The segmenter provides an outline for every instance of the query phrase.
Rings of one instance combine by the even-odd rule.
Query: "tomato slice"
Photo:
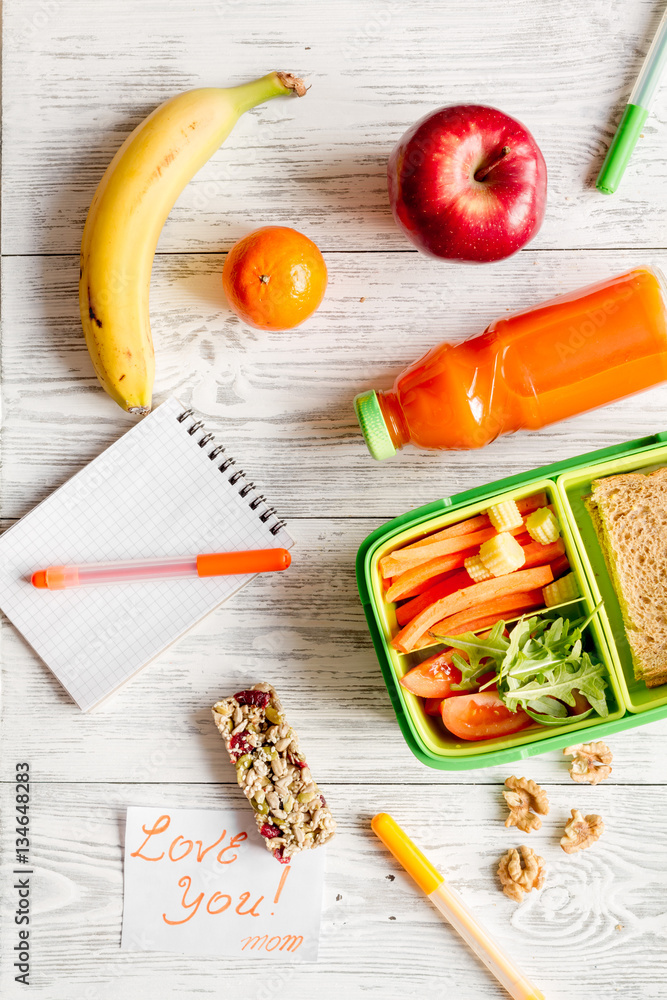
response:
[[[523,711],[511,712],[495,692],[485,691],[449,699],[442,703],[442,720],[448,731],[458,738],[471,741],[478,741],[515,733],[531,724],[533,720]]]
[[[453,649],[433,655],[409,671],[405,676],[400,679],[400,684],[412,693],[425,698],[435,698],[442,699],[451,697],[459,692],[451,692],[451,684],[459,683],[461,679],[461,672],[451,663],[454,653]]]
[[[441,716],[441,706],[443,699],[439,698],[426,698],[424,704],[424,709],[426,714],[430,716]]]
[[[477,681],[478,688],[482,688],[487,683],[491,680],[496,677],[496,670],[492,670],[482,675],[481,675]],[[484,690],[491,691],[495,693],[498,690],[495,684]]]

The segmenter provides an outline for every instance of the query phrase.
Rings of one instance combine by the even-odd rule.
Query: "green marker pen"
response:
[[[623,115],[596,181],[596,188],[604,194],[613,194],[617,189],[649,113],[649,109],[667,62],[667,9],[663,15]]]

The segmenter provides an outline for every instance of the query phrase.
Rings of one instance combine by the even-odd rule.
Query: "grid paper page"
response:
[[[173,397],[159,407],[0,537],[0,607],[83,710],[91,709],[214,608],[243,587],[253,575],[210,578],[187,578],[56,591],[36,590],[29,581],[33,571],[52,565],[170,556],[282,546],[288,549],[294,543],[282,527],[275,536],[269,529],[278,521],[274,514],[262,522],[266,503],[251,510],[252,490],[244,499],[239,493],[247,481],[229,482],[236,466],[223,473],[219,468],[227,455],[210,460],[215,440],[200,448],[205,427],[190,434],[197,416],[178,422],[186,407]]]

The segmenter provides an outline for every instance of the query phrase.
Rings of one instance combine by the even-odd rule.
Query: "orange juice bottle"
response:
[[[370,452],[375,459],[385,459],[410,442],[423,449],[471,449],[485,446],[501,434],[521,429],[536,429],[667,381],[667,288],[663,275],[655,268],[639,268],[494,322],[480,335],[459,345],[440,344],[404,371],[396,380],[391,391],[366,391],[355,398],[357,415]]]

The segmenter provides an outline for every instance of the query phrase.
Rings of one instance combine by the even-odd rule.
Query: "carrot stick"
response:
[[[456,631],[451,631],[446,634],[453,635],[460,635],[466,632],[482,633],[491,628],[500,620],[496,614],[491,614],[484,617],[476,618],[456,627]],[[438,641],[430,632],[419,641],[412,652],[431,646]],[[527,607],[521,607],[505,613],[514,616],[525,611],[532,610],[537,610],[538,607],[544,607],[543,598],[539,605],[531,605]]]
[[[383,576],[393,576],[401,574],[408,570],[439,557],[461,551],[465,549],[476,548],[484,542],[498,534],[496,529],[491,526],[474,532],[446,539],[415,549],[401,549],[386,556],[380,561],[380,569]],[[510,534],[517,534],[522,531],[522,527],[510,530]]]
[[[501,577],[486,580],[465,588],[434,602],[405,626],[392,640],[392,645],[401,652],[409,652],[428,629],[437,622],[458,612],[501,596],[533,589],[544,586],[554,579],[550,566],[541,566],[525,570],[519,570]]]
[[[416,585],[425,581],[429,581],[432,577],[453,571],[463,567],[465,558],[475,553],[476,549],[467,549],[462,552],[449,555],[445,555],[421,564],[401,574],[395,578],[390,588],[386,591],[385,599],[390,602],[399,600]],[[459,587],[465,585],[460,582]]]
[[[539,509],[547,504],[547,496],[545,492],[541,492],[531,496],[517,500],[517,506],[521,514],[524,515],[533,511]]]
[[[566,556],[562,555],[553,562],[551,563],[551,567],[554,579],[557,579],[562,576],[570,570],[570,565]]]
[[[399,625],[404,626],[433,603],[463,588],[471,585],[472,581],[465,569],[451,574],[444,580],[430,587],[419,596],[396,609],[396,617]]]
[[[428,545],[434,542],[470,533],[490,526],[490,521],[487,514],[481,514],[449,526],[418,541],[397,550],[402,552]]]
[[[476,531],[489,526],[490,522],[488,515],[484,513],[449,526],[416,542],[412,543],[397,550],[401,552],[421,547],[443,539],[454,537]],[[524,515],[546,505],[547,501],[546,493],[541,493],[516,501],[520,513]]]
[[[432,586],[444,581],[450,571],[464,565],[465,558],[476,553],[474,549],[468,552],[457,554],[461,557],[458,562],[447,562],[451,557],[442,557],[442,563],[438,560],[433,560],[434,565],[427,563],[394,577],[393,582],[395,589],[390,592],[398,596],[391,597],[388,589],[386,599],[395,601],[418,596],[425,593]],[[535,542],[526,533],[524,548],[525,558],[524,569],[553,562],[565,553],[562,539],[546,545]],[[405,624],[431,602],[427,601],[410,607],[405,605],[397,610],[397,619],[400,625]],[[431,577],[440,565],[450,567]],[[569,566],[566,560],[565,569]],[[444,593],[437,596],[445,596]]]
[[[465,587],[469,587],[473,581],[466,571],[462,569],[455,573],[449,573],[445,579],[435,583],[421,594],[396,609],[396,620],[400,626],[406,625],[434,603]]]
[[[395,592],[401,597],[393,597],[395,601],[423,596],[424,600],[403,605],[396,609],[396,619],[399,625],[405,625],[431,603],[441,597],[445,597],[451,590],[444,590],[429,597],[431,588],[447,579],[448,572],[444,571],[440,574],[441,580],[437,576],[429,577],[433,570],[428,562],[394,578]],[[533,566],[542,566],[546,563],[552,563],[566,552],[561,537],[547,546],[533,541],[530,535],[525,535],[526,543],[523,547],[526,560],[521,569],[529,569]],[[456,566],[452,565],[452,570],[462,566],[467,556],[476,554],[474,549],[469,552],[460,553],[463,557]],[[411,580],[420,580],[408,590],[404,589]],[[564,568],[560,570],[561,577],[570,564],[565,559]],[[420,570],[429,574],[422,580]],[[467,586],[467,579],[458,586]],[[390,599],[388,590],[386,596]],[[554,570],[554,580],[556,575]]]
[[[491,615],[471,620],[465,625],[465,628],[459,628],[456,633],[447,633],[450,634],[463,634],[463,632],[479,632],[496,624],[498,620],[497,615]],[[413,652],[432,646],[439,641],[429,631],[419,640],[412,651]]]
[[[460,612],[437,623],[429,629],[429,633],[435,637],[451,635],[458,635],[473,630],[473,625],[478,619],[490,617],[494,623],[502,619],[505,614],[531,609],[544,606],[544,598],[541,588],[525,592],[521,592],[505,596],[490,602],[475,606],[475,608]]]
[[[442,582],[452,575],[451,571],[437,574],[424,580],[420,583],[411,588],[398,599],[400,601],[407,601],[422,594],[428,589]],[[463,553],[466,558],[468,553]]]
[[[563,541],[559,538],[555,542],[543,545],[538,542],[531,542],[523,547],[524,548],[525,562],[522,568],[527,568],[552,562],[565,554],[565,549]]]
[[[544,596],[539,588],[490,601],[476,606],[435,624],[430,630],[433,635],[455,635],[451,627],[461,628],[461,622],[474,622],[477,616],[492,617],[494,623],[511,611],[519,611],[544,606]],[[406,625],[413,618],[407,618],[407,603],[398,611],[403,611],[402,620],[396,615],[399,625]],[[469,623],[463,631],[470,632],[473,628]],[[447,631],[442,631],[441,626],[446,627]],[[437,627],[438,633],[434,632]]]

